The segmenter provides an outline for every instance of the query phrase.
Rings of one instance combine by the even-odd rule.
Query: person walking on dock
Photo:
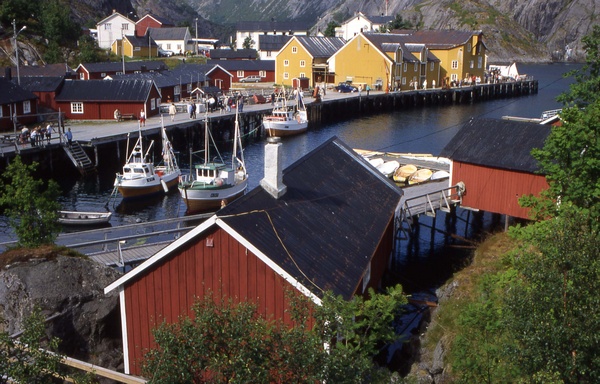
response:
[[[46,128],[46,138],[47,144],[50,144],[51,139],[53,132],[54,134],[53,128],[51,124],[48,124]]]
[[[173,121],[175,120],[175,116],[177,112],[176,107],[174,103],[171,103],[169,107],[169,114],[171,118],[171,121]]]
[[[142,109],[139,116],[140,125],[145,127],[146,117],[144,110]]]
[[[65,134],[65,135],[67,139],[67,143],[70,148],[72,144],[73,135],[71,131],[71,128],[68,128],[68,130]]]

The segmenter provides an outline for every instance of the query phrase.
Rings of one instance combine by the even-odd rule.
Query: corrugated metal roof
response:
[[[167,28],[148,28],[148,31],[153,39],[157,41],[162,40],[182,40],[186,38],[186,33],[189,29],[186,27],[169,27]]]
[[[16,82],[9,81],[4,78],[0,78],[0,105],[20,102],[28,100],[34,100],[38,98],[36,95],[20,86]]]
[[[230,61],[224,60],[211,60],[213,59],[207,61],[207,64],[214,65],[218,65],[230,72],[239,70],[252,71],[258,71],[262,70],[269,71],[275,71],[275,64],[274,60],[234,60]]]
[[[395,209],[402,195],[402,191],[340,140],[334,137],[283,171],[283,182],[287,187],[287,192],[277,200],[260,187],[217,212],[217,216],[269,258],[317,295],[321,297],[321,290],[330,290],[348,299],[353,295],[371,259],[388,224],[394,216]]]
[[[67,74],[73,74],[74,70],[65,63],[56,63],[58,64],[36,65],[30,65],[20,66],[19,71],[21,78],[28,76],[36,76],[41,77],[46,76],[51,77],[64,76]],[[11,67],[11,72],[14,78],[16,74],[16,67]],[[3,73],[0,75],[4,75]]]
[[[52,77],[32,76],[28,77],[20,77],[21,85],[24,89],[33,92],[54,92],[58,90],[64,80],[64,76]]]
[[[135,36],[130,36],[128,35],[123,37],[128,40],[132,45],[134,47],[148,47],[150,43],[150,47],[157,47],[157,45],[155,41],[150,37],[150,39],[146,36],[139,37]]]
[[[344,38],[338,37],[305,36],[295,36],[299,43],[315,58],[328,58],[335,54],[338,50],[344,46],[345,42]]]
[[[141,70],[148,71],[166,71],[168,68],[164,62],[159,60],[149,60],[147,61],[137,61],[125,62],[125,68],[126,72],[141,71]],[[97,63],[83,63],[79,65],[86,69],[90,73],[115,72],[121,72],[123,68],[123,62],[99,62]]]
[[[537,162],[531,155],[531,149],[536,148],[542,148],[545,140],[550,133],[550,127],[545,125],[507,120],[481,118],[472,120],[465,124],[441,152],[440,156],[456,161],[495,168],[534,173],[540,169]]]
[[[139,101],[144,102],[148,99],[150,91],[154,84],[152,80],[138,79],[122,79],[120,80],[66,80],[62,89],[56,98],[57,101],[67,102],[76,101],[85,101],[89,102],[100,101],[125,101],[130,102]]]
[[[394,30],[390,33],[406,37],[405,38],[404,44],[412,43],[425,44],[431,49],[435,48],[440,49],[446,49],[467,43],[470,38],[475,35],[482,35],[482,30],[472,31],[446,30]]]

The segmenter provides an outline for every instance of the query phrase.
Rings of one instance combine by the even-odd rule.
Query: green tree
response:
[[[42,33],[44,37],[50,43],[55,43],[63,47],[73,47],[77,40],[81,34],[81,28],[70,16],[70,12],[65,12],[65,5],[56,0],[46,0],[41,5],[41,12],[39,12],[39,21]]]
[[[327,26],[323,33],[325,37],[335,37],[335,28],[340,26],[339,24],[334,21],[330,21],[327,25]]]
[[[10,26],[10,30],[12,33],[12,21],[15,20],[18,30],[22,26],[28,24],[32,14],[37,14],[39,3],[33,1],[23,0],[4,0],[0,2],[0,24],[6,27]]]
[[[600,298],[597,293],[600,289],[600,237],[598,231],[579,209],[563,203],[557,218],[536,223],[527,227],[513,230],[514,235],[522,242],[522,246],[513,254],[512,262],[519,273],[506,297],[505,315],[507,328],[517,340],[511,352],[515,362],[528,377],[558,377],[565,383],[585,383],[600,382],[600,356],[597,352],[600,341],[600,334],[594,330],[600,329]]]
[[[81,63],[91,63],[104,61],[106,56],[105,52],[98,48],[97,43],[91,36],[85,35],[79,38],[78,45],[79,49],[78,62]]]
[[[244,40],[243,45],[242,45],[244,49],[251,49],[253,48],[255,43],[253,39],[249,36],[247,36]]]
[[[157,347],[146,354],[143,366],[144,373],[155,383],[277,382],[296,383],[310,383],[320,381],[344,383],[378,382],[378,378],[387,377],[388,371],[376,368],[373,359],[382,343],[393,340],[395,336],[392,321],[399,308],[406,300],[399,286],[389,290],[387,294],[377,294],[371,290],[369,299],[356,298],[350,301],[345,301],[330,294],[325,294],[322,306],[315,306],[304,298],[294,296],[291,315],[297,326],[290,328],[281,323],[262,318],[256,311],[256,306],[245,302],[237,303],[230,299],[215,299],[211,294],[196,302],[192,309],[193,317],[181,317],[178,322],[171,324],[164,323],[153,331]],[[309,329],[311,317],[311,313],[318,326]]]
[[[524,206],[532,208],[531,212],[535,218],[540,219],[557,216],[560,204],[569,202],[591,213],[590,218],[598,218],[600,214],[600,135],[600,58],[599,50],[600,40],[600,26],[595,26],[591,34],[583,38],[584,46],[586,50],[586,64],[581,70],[570,73],[576,80],[569,90],[558,98],[565,106],[561,113],[562,126],[551,127],[551,132],[542,149],[533,149],[532,154],[539,162],[541,171],[546,177],[550,188],[542,193],[540,199],[528,195],[519,201]]]
[[[413,27],[412,23],[408,21],[403,20],[402,16],[398,13],[393,20],[381,28],[380,32],[384,33],[387,32],[394,30],[407,29],[412,29]]]
[[[25,321],[23,334],[16,340],[4,332],[0,332],[0,383],[48,383],[55,382],[57,377],[62,377],[60,363],[63,357],[56,353],[59,341],[57,338],[47,338],[45,330],[45,322],[40,310],[37,308]]]
[[[57,200],[60,193],[58,184],[50,179],[45,189],[43,181],[34,179],[32,175],[37,167],[37,162],[26,166],[18,155],[9,164],[0,181],[1,192],[0,197],[0,205],[4,207],[11,224],[18,238],[19,246],[34,247],[44,244],[53,244],[60,230],[58,222],[58,213],[60,206]]]

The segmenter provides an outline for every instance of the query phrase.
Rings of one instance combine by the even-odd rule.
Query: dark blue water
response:
[[[530,75],[539,80],[539,94],[519,98],[490,101],[475,104],[420,108],[349,120],[340,123],[317,127],[309,127],[307,134],[283,139],[285,166],[292,163],[333,136],[337,136],[353,148],[398,152],[438,154],[463,124],[472,117],[482,117],[499,118],[505,115],[528,117],[539,117],[543,111],[561,107],[555,100],[556,96],[566,90],[570,81],[562,78],[562,74],[579,66],[564,64],[547,65],[519,65],[520,73]],[[107,203],[113,214],[111,221],[112,226],[184,216],[186,208],[177,192],[148,201],[124,204],[119,198],[110,199],[115,173],[120,169],[105,170],[94,179],[57,179],[64,191],[61,202],[65,210],[103,210]],[[263,176],[264,141],[246,144],[245,159],[250,174],[249,189],[256,187]],[[0,241],[14,240],[14,236],[4,220],[0,220]],[[187,160],[182,156],[181,162]]]

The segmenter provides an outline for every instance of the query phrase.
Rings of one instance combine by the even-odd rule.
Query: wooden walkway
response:
[[[123,245],[114,250],[102,251],[101,252],[86,254],[89,258],[99,263],[114,267],[123,267],[126,265],[132,265],[137,264],[151,257],[168,245],[173,241],[168,241],[166,242],[162,242],[138,246],[134,246],[128,248]]]

